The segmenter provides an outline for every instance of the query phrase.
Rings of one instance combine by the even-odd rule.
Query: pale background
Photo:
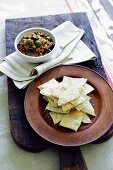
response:
[[[71,12],[87,12],[88,16],[90,20],[91,24],[101,55],[104,66],[109,73],[109,78],[111,78],[111,85],[112,87],[113,73],[112,69],[113,53],[113,44],[112,40],[110,36],[112,35],[113,31],[110,26],[113,26],[113,22],[111,18],[109,18],[106,12],[101,5],[99,1],[95,0],[93,1],[89,0],[90,4],[85,0],[26,0],[0,0],[0,63],[6,55],[5,32],[5,18],[9,18],[39,16],[43,15],[56,14]],[[5,75],[0,74],[0,170],[59,170],[60,166],[59,157],[59,153],[56,148],[50,148],[42,152],[38,153],[30,153],[25,151],[21,149],[14,143],[12,138],[10,134],[9,126],[8,107],[7,84],[7,79]],[[111,139],[104,143],[96,145],[92,144],[81,147],[82,152],[89,170],[113,170],[113,137]],[[100,18],[100,22],[98,21],[97,16]],[[112,5],[113,1],[109,0]],[[96,15],[95,15],[93,11],[96,11]]]

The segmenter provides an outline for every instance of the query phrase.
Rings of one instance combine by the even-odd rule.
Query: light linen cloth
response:
[[[51,60],[48,61],[41,64],[35,64],[26,62],[17,52],[12,53],[4,58],[4,60],[0,65],[0,71],[5,74],[12,79],[13,79],[14,84],[20,89],[24,88],[36,78],[49,69],[54,67],[58,65],[65,65],[74,64],[93,59],[95,59],[95,54],[80,40],[84,33],[84,30],[81,29],[76,27],[74,24],[69,21],[64,22],[64,23],[52,30],[52,32],[55,36],[58,43],[58,45]]]

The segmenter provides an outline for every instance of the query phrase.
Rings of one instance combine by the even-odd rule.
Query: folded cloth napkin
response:
[[[52,32],[55,36],[57,41],[58,41],[58,47],[57,47],[52,59],[44,63],[38,65],[36,64],[26,62],[25,60],[21,58],[17,52],[12,53],[4,58],[4,60],[0,65],[0,71],[5,74],[12,79],[13,79],[14,84],[20,89],[24,88],[36,78],[49,69],[58,65],[62,65],[60,64],[66,65],[78,63],[88,60],[95,59],[95,56],[93,52],[80,40],[84,33],[84,30],[81,29],[76,27],[74,24],[69,21],[64,22],[64,23],[52,30]]]

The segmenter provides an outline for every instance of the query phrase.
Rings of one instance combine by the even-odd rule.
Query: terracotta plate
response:
[[[29,123],[36,133],[48,141],[55,144],[65,146],[78,146],[89,143],[99,138],[100,137],[109,129],[113,122],[113,93],[109,85],[108,84],[100,75],[93,71],[87,68],[80,66],[61,66],[52,69],[48,71],[42,75],[31,84],[27,90],[25,97],[24,103],[25,111],[26,116]],[[92,123],[87,125],[82,125],[77,132],[75,132],[69,129],[61,127],[57,125],[53,125],[53,124],[52,120],[48,117],[47,116],[45,109],[47,103],[44,100],[40,94],[38,88],[37,90],[37,86],[46,82],[53,78],[55,78],[60,81],[61,81],[64,75],[72,77],[83,77],[88,79],[88,83],[92,85],[95,89],[94,91],[89,94],[91,97],[91,102],[94,108],[96,113],[96,117],[92,117]]]

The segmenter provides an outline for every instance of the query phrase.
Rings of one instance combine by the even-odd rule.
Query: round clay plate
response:
[[[54,68],[46,72],[33,82],[28,88],[26,93],[24,102],[25,112],[27,119],[29,123],[36,133],[48,141],[55,144],[65,146],[78,146],[89,143],[99,138],[100,137],[109,129],[113,122],[113,93],[109,85],[108,84],[100,75],[93,71],[87,68],[80,66],[60,66],[55,68]],[[78,131],[76,132],[72,130],[62,127],[58,125],[54,125],[51,119],[47,116],[47,111],[46,113],[45,108],[47,104],[45,100],[44,100],[37,87],[42,84],[52,79],[53,78],[58,79],[56,80],[61,81],[64,74],[65,76],[76,77],[83,77],[88,79],[87,83],[93,86],[95,90],[88,95],[91,97],[91,102],[94,108],[96,115],[95,117],[91,117],[92,123],[86,125],[82,124]]]

